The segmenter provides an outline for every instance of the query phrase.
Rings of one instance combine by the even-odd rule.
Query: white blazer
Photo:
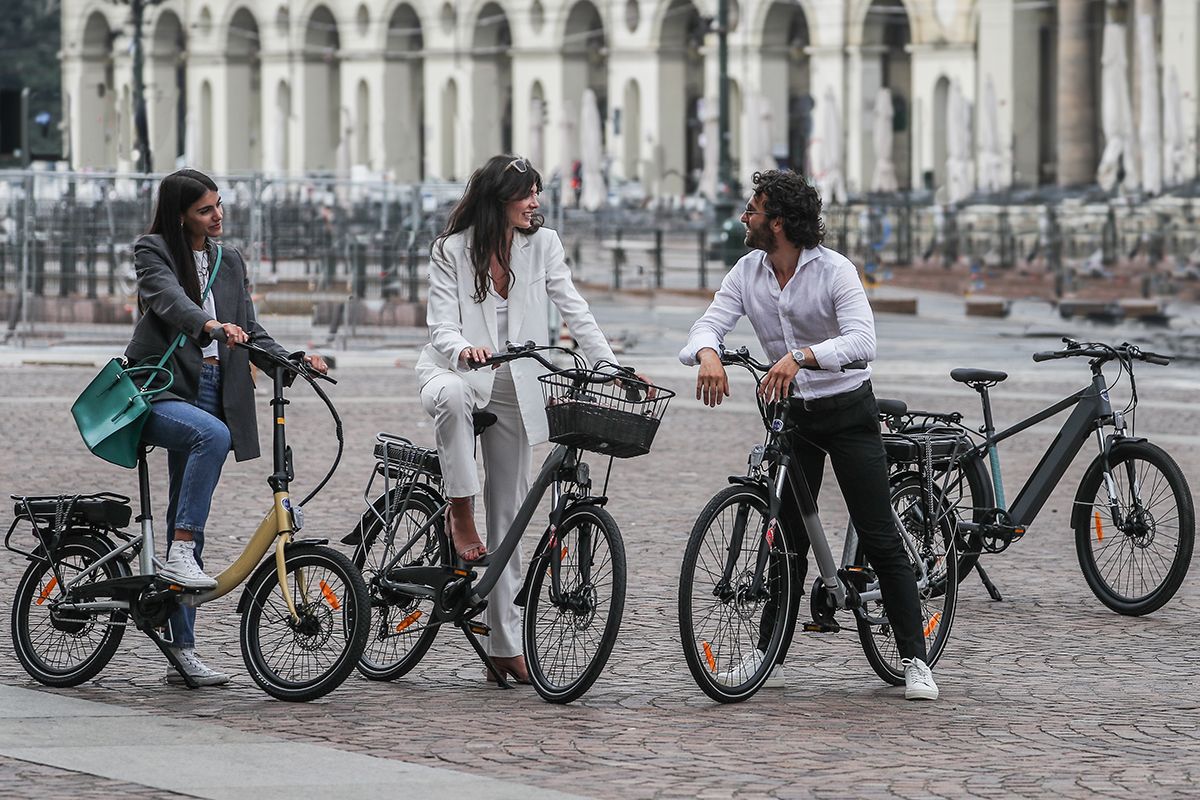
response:
[[[462,367],[458,356],[467,347],[488,347],[494,352],[502,352],[506,342],[547,344],[550,302],[552,301],[591,365],[603,359],[616,364],[616,358],[586,303],[575,288],[564,258],[564,250],[556,231],[542,227],[530,236],[515,231],[510,259],[513,280],[508,293],[508,337],[497,336],[496,298],[490,291],[481,304],[474,301],[475,279],[469,252],[470,229],[449,237],[444,244],[444,257],[435,243],[430,261],[427,321],[431,342],[423,348],[415,368],[422,387],[434,377],[450,373],[460,375],[474,395],[475,408],[485,408],[491,396],[494,374],[492,369],[471,370]],[[522,418],[530,444],[545,442],[549,436],[539,376],[548,371],[534,359],[520,359],[510,363]]]

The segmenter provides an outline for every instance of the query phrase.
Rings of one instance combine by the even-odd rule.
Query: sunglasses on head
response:
[[[518,157],[510,161],[504,170],[515,169],[520,173],[525,174],[528,170],[528,165],[526,159],[522,157]]]

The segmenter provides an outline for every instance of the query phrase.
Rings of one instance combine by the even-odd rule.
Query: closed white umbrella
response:
[[[947,140],[946,201],[950,203],[960,202],[970,195],[972,190],[970,153],[970,106],[963,96],[960,83],[956,80],[951,84],[947,110]]]
[[[177,169],[196,165],[200,150],[199,129],[194,111],[190,107],[185,114],[185,121],[184,154],[176,160]]]
[[[1186,150],[1184,129],[1181,112],[1181,96],[1177,71],[1171,67],[1164,83],[1163,111],[1164,135],[1163,179],[1166,186],[1175,186],[1183,181],[1185,160],[1187,155]]]
[[[846,191],[844,175],[842,171],[842,130],[841,117],[836,97],[831,87],[827,87],[822,100],[821,135],[815,144],[817,148],[819,169],[813,172],[825,204],[844,204],[846,200]]]
[[[595,92],[590,88],[583,91],[580,136],[581,137],[582,191],[580,199],[580,206],[589,211],[597,211],[604,203],[607,195],[603,174],[603,163],[604,159],[602,135],[602,124]]]
[[[1160,89],[1158,78],[1158,67],[1154,36],[1155,21],[1153,15],[1142,13],[1136,19],[1140,86],[1139,141],[1142,160],[1142,186],[1147,193],[1156,195],[1162,192],[1163,176],[1162,129],[1159,108]]]
[[[529,151],[527,156],[537,169],[543,167],[544,153],[544,101],[540,98],[532,98],[530,107]]]
[[[701,125],[702,170],[698,186],[698,193],[715,200],[719,168],[719,116],[716,103],[710,102],[708,98],[702,97],[697,100],[697,115]]]
[[[978,181],[980,190],[984,192],[995,192],[1001,188],[1003,180],[1003,156],[1001,152],[998,119],[998,106],[992,76],[988,75],[984,84],[979,134],[980,140],[980,151],[978,155]]]
[[[874,168],[871,184],[871,192],[895,192],[899,188],[892,156],[894,107],[890,89],[881,86],[875,98],[873,121]]]
[[[1116,189],[1119,165],[1124,165],[1124,187],[1136,187],[1138,183],[1136,163],[1132,153],[1133,131],[1131,102],[1127,77],[1128,65],[1125,42],[1125,25],[1111,21],[1104,26],[1101,79],[1102,83],[1102,127],[1105,140],[1105,146],[1097,171],[1097,182],[1109,192]]]
[[[572,207],[576,205],[576,198],[571,185],[574,155],[576,150],[575,141],[575,133],[577,126],[574,103],[568,100],[564,102],[562,115],[560,119],[560,171],[561,203],[563,207]]]

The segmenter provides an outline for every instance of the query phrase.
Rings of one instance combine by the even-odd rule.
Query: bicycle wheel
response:
[[[358,663],[359,673],[372,680],[393,680],[407,673],[419,663],[437,635],[438,627],[432,624],[432,599],[383,591],[379,585],[379,573],[399,552],[404,554],[397,563],[398,567],[435,566],[449,563],[450,551],[443,520],[434,499],[424,494],[408,494],[408,487],[400,486],[391,490],[389,501],[393,514],[388,528],[383,519],[369,511],[364,517],[364,532],[354,551],[353,562],[362,572],[370,596],[371,622],[366,647]]]
[[[917,474],[891,486],[891,501],[895,515],[916,547],[927,574],[924,584],[918,583],[918,594],[928,665],[932,667],[940,658],[948,640],[955,612],[959,579],[955,546],[955,518],[950,512],[950,501],[943,497],[935,484],[933,488],[933,512],[927,508],[923,483]],[[856,615],[859,638],[869,663],[882,680],[893,685],[904,685],[904,670],[892,627],[881,598],[868,602],[861,615]],[[860,543],[855,555],[855,564],[867,564],[867,558]],[[871,583],[867,589],[878,589],[878,583]],[[931,518],[935,524],[926,526],[926,518]]]
[[[540,563],[533,564],[523,622],[524,651],[531,680],[538,693],[549,702],[568,703],[585,694],[601,673],[616,641],[623,612],[626,584],[626,558],[620,531],[608,512],[597,506],[583,505],[567,511]],[[557,564],[561,587],[556,591],[551,573]]]
[[[979,523],[983,521],[988,510],[995,505],[993,489],[983,456],[976,456],[955,461],[949,468],[949,475],[944,471],[935,472],[933,481],[935,488],[940,490],[943,512],[949,515],[955,527],[959,521]],[[957,579],[960,583],[971,573],[979,559],[982,551],[982,535],[977,532],[956,536],[957,570]]]
[[[762,589],[756,592],[753,586],[759,554],[765,545],[769,508],[765,491],[757,486],[732,485],[711,498],[694,525],[683,558],[678,596],[679,624],[685,659],[695,681],[710,698],[719,702],[739,702],[752,696],[765,682],[774,665],[789,623],[793,624],[795,592],[791,560],[796,557],[787,535],[775,535],[768,554]],[[729,565],[730,546],[735,537],[742,541],[736,560]]]
[[[242,656],[253,679],[268,694],[285,701],[305,701],[318,698],[338,687],[353,669],[365,646],[370,621],[368,593],[361,575],[345,555],[321,545],[299,544],[289,547],[284,558],[288,590],[300,619],[294,622],[278,580],[274,559],[267,560],[253,575],[247,587],[249,602],[241,621]]]
[[[35,561],[29,565],[18,584],[11,615],[12,635],[17,657],[24,668],[34,679],[46,685],[58,687],[76,686],[94,677],[106,666],[116,651],[124,634],[125,611],[79,612],[58,611],[56,606],[67,598],[48,561]],[[105,540],[90,535],[70,535],[63,540],[56,552],[56,559],[62,579],[69,583],[111,551],[113,547]],[[115,557],[80,581],[80,586],[127,576],[131,573],[124,561]]]
[[[1097,456],[1086,472],[1076,495],[1073,521],[1077,554],[1086,582],[1099,599],[1112,610],[1125,615],[1145,615],[1158,609],[1173,597],[1186,575],[1194,547],[1194,510],[1191,492],[1179,466],[1165,451],[1147,441],[1118,444],[1111,452],[1111,468],[1106,471],[1103,456]],[[1105,477],[1111,476],[1114,494],[1111,498]]]

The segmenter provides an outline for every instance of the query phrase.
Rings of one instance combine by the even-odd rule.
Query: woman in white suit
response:
[[[470,177],[464,196],[452,211],[446,228],[432,246],[427,322],[431,336],[416,365],[423,407],[434,419],[436,442],[449,503],[448,518],[452,546],[463,563],[478,562],[503,539],[529,489],[532,445],[547,441],[549,435],[539,378],[545,368],[526,358],[490,370],[469,370],[469,362],[480,362],[504,348],[506,341],[547,343],[550,303],[554,304],[590,363],[617,360],[588,307],[573,285],[558,234],[542,226],[538,197],[542,189],[541,177],[525,159],[506,155],[493,157]],[[520,682],[529,682],[520,638],[520,612],[512,602],[523,578],[518,549],[493,590],[484,620],[492,630],[485,646],[500,672]],[[476,409],[494,413],[498,421],[480,435],[485,476],[483,488],[488,546],[481,541],[473,517],[473,499],[480,489],[475,462],[472,414]]]

